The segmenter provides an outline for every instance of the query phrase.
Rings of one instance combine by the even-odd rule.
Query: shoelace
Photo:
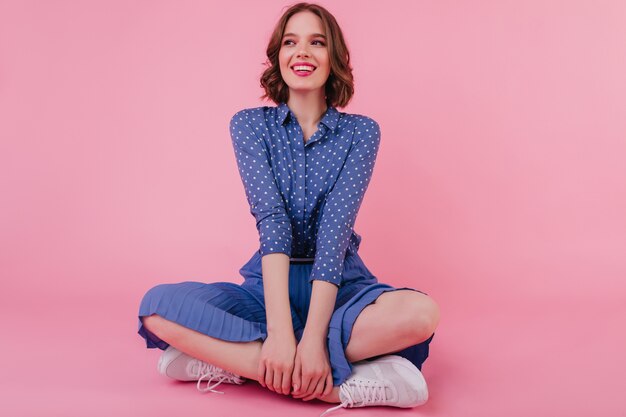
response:
[[[357,380],[350,380],[340,385],[340,398],[342,393],[345,400],[340,404],[328,409],[319,416],[322,417],[327,414],[342,407],[354,407],[356,402],[358,402],[360,406],[365,406],[386,401],[385,385],[381,381],[366,379],[359,379]],[[355,398],[357,393],[358,394],[359,402]]]
[[[214,365],[201,361],[196,360],[192,365],[193,374],[199,377],[197,384],[197,389],[202,392],[210,391],[216,393],[223,394],[223,392],[212,389],[224,382],[237,383],[241,383],[240,378],[235,375],[224,370]],[[211,377],[206,381],[206,388],[201,388],[202,380],[207,377]],[[215,378],[219,378],[218,382],[211,386],[209,385]]]

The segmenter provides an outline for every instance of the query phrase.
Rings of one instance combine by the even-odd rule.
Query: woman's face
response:
[[[326,39],[321,19],[312,12],[304,11],[293,15],[287,23],[281,43],[281,48],[279,52],[279,61],[282,78],[291,90],[304,92],[319,89],[324,93],[324,87],[330,73],[330,65]],[[298,63],[307,63],[306,68],[314,71],[299,70],[293,66]]]

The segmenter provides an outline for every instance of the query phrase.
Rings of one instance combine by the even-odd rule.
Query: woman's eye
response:
[[[311,42],[315,43],[315,42],[319,43],[322,47],[323,46],[325,45],[324,41],[317,40],[315,40]],[[287,45],[290,42],[294,42],[291,40],[285,40],[283,43],[283,45]]]

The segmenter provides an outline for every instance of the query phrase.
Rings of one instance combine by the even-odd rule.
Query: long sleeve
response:
[[[344,259],[349,241],[358,212],[372,175],[380,143],[380,127],[376,121],[368,117],[364,117],[355,127],[355,143],[349,153],[334,186],[328,193],[323,210],[316,242],[316,253],[312,271],[309,281],[318,280],[328,281],[340,286],[342,277]]]
[[[262,140],[258,138],[249,122],[246,109],[238,111],[230,120],[230,133],[239,171],[245,190],[247,200],[250,206],[250,211],[256,220],[256,226],[259,233],[260,251],[262,256],[271,253],[284,253],[291,257],[292,239],[292,233],[291,222],[286,210],[285,203],[278,189],[270,163],[268,152]]]

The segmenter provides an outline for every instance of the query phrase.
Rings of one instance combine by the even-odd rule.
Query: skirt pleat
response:
[[[144,296],[140,305],[139,314],[138,333],[146,339],[147,348],[156,348],[165,349],[170,345],[159,338],[144,327],[141,318],[149,315],[156,314],[164,318],[207,335],[227,341],[252,341],[266,338],[265,309],[241,286],[233,283],[225,282],[205,283],[189,281],[178,283],[160,284],[150,289]]]
[[[147,348],[166,349],[169,345],[143,326],[142,317],[155,314],[204,334],[227,341],[243,342],[267,339],[267,329],[263,282],[261,274],[261,256],[258,250],[239,271],[245,281],[241,284],[222,282],[204,283],[192,281],[156,285],[147,292],[141,301],[139,311],[138,333],[145,339]],[[339,288],[334,309],[328,328],[327,344],[334,386],[340,385],[352,374],[352,364],[347,360],[345,353],[355,321],[364,308],[373,302],[384,292],[406,289],[423,292],[409,287],[396,288],[380,282],[366,267],[357,253],[345,258],[342,284]],[[313,264],[292,262],[289,269],[289,294],[294,334],[298,342],[301,341],[309,310],[313,285],[309,280]],[[428,340],[395,353],[411,361],[420,369],[427,357],[429,344],[434,334]]]

